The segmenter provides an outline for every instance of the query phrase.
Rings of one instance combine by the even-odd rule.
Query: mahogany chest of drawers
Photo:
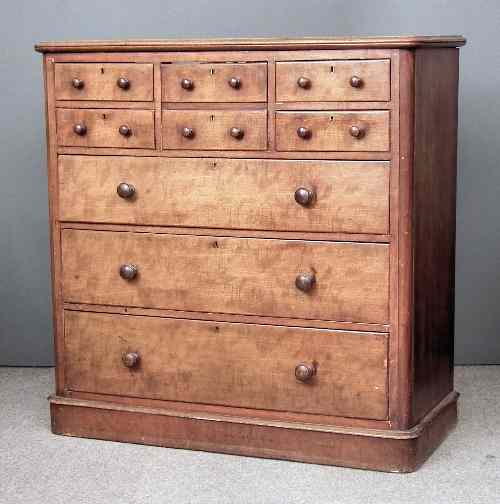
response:
[[[458,47],[466,43],[462,37],[386,37],[362,39],[271,39],[180,41],[173,40],[43,43],[35,47],[44,54],[46,98],[57,391],[50,399],[53,433],[391,471],[411,471],[420,466],[455,423],[457,394],[453,388],[453,321]]]

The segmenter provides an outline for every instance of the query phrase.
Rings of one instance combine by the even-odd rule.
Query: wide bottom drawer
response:
[[[246,324],[220,323],[138,316],[65,311],[65,368],[66,386],[69,390],[105,394],[305,413],[376,419],[385,419],[387,415],[387,334],[350,332]]]

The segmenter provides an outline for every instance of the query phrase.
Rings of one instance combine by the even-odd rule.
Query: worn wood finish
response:
[[[414,114],[414,53],[410,51],[401,51],[397,60],[399,69],[396,74],[399,84],[399,93],[394,98],[399,100],[399,117],[397,135],[395,140],[399,145],[399,156],[395,162],[399,175],[397,179],[392,178],[391,182],[397,187],[397,191],[391,191],[392,197],[391,208],[398,208],[398,212],[391,212],[391,229],[395,229],[397,238],[391,244],[393,255],[391,263],[393,279],[391,301],[393,323],[390,335],[390,354],[392,362],[390,378],[390,404],[398,406],[392,408],[391,416],[398,428],[410,428],[413,424],[411,418],[413,359],[412,345],[413,341],[412,327],[413,307],[412,281],[413,253],[412,215],[413,201],[413,190]]]
[[[319,50],[357,48],[404,48],[427,47],[458,47],[464,45],[466,41],[464,37],[456,35],[450,36],[416,36],[340,37],[306,37],[294,39],[290,38],[241,38],[182,40],[171,39],[127,40],[52,42],[42,42],[35,45],[35,49],[40,52],[81,52],[166,51],[225,51],[234,50],[238,51],[271,50]]]
[[[65,314],[66,372],[68,388],[72,390],[200,403],[219,404],[232,406],[379,419],[386,419],[387,409],[386,371],[387,355],[387,335],[238,324],[219,323],[77,312],[72,311]],[[317,370],[315,376],[305,384],[294,377],[295,367],[302,362],[315,364]],[[122,365],[122,353],[135,352],[141,357],[138,365],[130,369]]]
[[[102,394],[69,390],[65,394],[73,399],[80,399],[92,401],[107,402],[113,405],[140,406],[151,408],[167,409],[171,411],[176,411],[180,414],[187,414],[220,415],[238,417],[242,420],[271,422],[294,422],[323,427],[327,425],[347,429],[357,428],[362,429],[375,429],[385,432],[391,432],[391,422],[387,419],[382,420],[303,413],[285,411],[235,407],[224,405],[193,403],[178,401],[169,401],[157,399]]]
[[[155,144],[154,133],[154,111],[103,109],[99,110],[71,109],[57,109],[57,140],[59,145],[64,146],[97,147],[138,148],[154,148]],[[78,123],[86,126],[86,132],[83,136],[75,133],[74,128]],[[131,133],[127,136],[120,134],[119,129],[123,124],[131,128]]]
[[[390,147],[389,128],[389,112],[379,111],[352,111],[348,112],[330,111],[322,112],[276,112],[276,149],[282,151],[388,151]],[[362,132],[358,139],[350,134],[350,127],[358,127]],[[310,136],[302,139],[298,134],[298,128],[305,128],[310,132]]]
[[[182,63],[162,65],[162,99],[166,102],[190,102],[201,103],[206,102],[210,103],[223,102],[267,102],[267,63],[208,63]],[[192,81],[192,88],[184,89],[181,84],[183,78]],[[230,80],[234,78],[238,79],[239,83],[238,87],[231,87]]]
[[[61,222],[61,228],[66,229],[85,229],[107,231],[132,231],[142,233],[193,235],[206,236],[232,237],[247,238],[260,238],[283,239],[304,240],[313,242],[318,241],[340,241],[357,242],[390,243],[392,238],[387,234],[378,235],[374,234],[344,233],[307,232],[287,231],[250,230],[207,228],[196,228],[176,226],[152,226],[134,225],[132,229],[129,225],[102,223]]]
[[[326,426],[318,427],[301,423],[252,421],[236,417],[196,414],[184,414],[174,411],[133,406],[113,405],[108,403],[55,397],[50,399],[52,419],[52,432],[59,434],[164,446],[306,462],[396,472],[411,472],[419,467],[455,425],[457,414],[455,394],[444,400],[411,430],[395,432],[370,429],[345,429]]]
[[[54,360],[56,364],[55,377],[55,389],[58,394],[64,394],[64,345],[62,284],[61,279],[61,264],[62,260],[60,250],[61,245],[60,238],[61,225],[58,219],[59,207],[59,200],[57,196],[58,177],[57,166],[56,113],[54,91],[54,60],[47,54],[44,58],[44,78],[46,125],[47,156],[48,166],[47,174],[48,178],[50,241],[50,250],[52,294],[52,316],[54,336]]]
[[[387,333],[390,327],[389,324],[357,323],[357,322],[324,320],[312,319],[300,319],[289,317],[278,317],[220,313],[176,310],[144,308],[127,306],[99,305],[76,303],[68,302],[63,304],[65,310],[82,311],[101,313],[115,313],[120,314],[170,318],[227,322],[256,324],[263,325],[278,325],[282,326],[340,330],[349,331],[357,331]]]
[[[345,161],[349,160],[362,161],[385,161],[389,160],[393,157],[390,151],[384,152],[340,151],[281,151],[259,150],[203,150],[178,148],[170,150],[165,147],[164,151],[149,149],[115,148],[111,147],[100,148],[88,147],[60,146],[57,149],[57,153],[63,155],[109,155],[141,157],[167,157],[172,158],[176,157],[205,158],[231,158],[246,159],[250,158],[304,160],[340,160]],[[273,141],[269,138],[269,144]]]
[[[466,41],[460,37],[381,37],[358,39],[162,41],[83,42],[39,45],[45,54],[57,392],[51,404],[54,432],[92,437],[396,471],[412,471],[426,459],[456,421],[456,395],[453,391],[452,358],[453,265],[457,50]],[[56,96],[56,72],[74,65],[83,69],[152,68],[152,96],[125,100],[107,96],[101,85],[90,98]],[[279,396],[258,363],[272,355],[280,371],[299,347],[304,353],[321,350],[333,381],[307,360],[298,367],[297,376],[314,387],[279,378]],[[112,112],[116,117],[146,116],[147,132],[139,144],[117,132],[121,123],[98,130],[98,142],[90,142],[100,115]],[[95,348],[119,348],[122,329],[134,325],[134,342],[141,343],[154,367],[146,369],[130,347],[123,364]],[[167,80],[183,67],[198,72],[193,90],[173,96]],[[91,117],[92,133],[74,139],[73,127],[58,119],[67,115]],[[146,327],[189,327],[190,352],[178,328],[175,347],[162,346],[170,331],[140,329]],[[384,381],[375,398],[352,391],[379,381],[366,378],[374,369]],[[180,135],[181,125],[171,118],[200,118],[192,140]],[[159,386],[162,376],[184,376],[191,387]],[[384,353],[373,366],[363,364],[374,345]],[[349,396],[340,406],[326,391],[340,388]],[[97,338],[101,325],[79,321],[114,320],[105,326],[109,337]],[[136,278],[127,282],[118,274],[133,276],[132,260],[140,267]],[[221,362],[219,351],[230,365],[220,371],[209,363]],[[170,352],[184,357],[160,366]],[[205,329],[218,326],[226,328],[210,338]],[[241,70],[232,88],[227,83],[235,69]],[[135,184],[135,198],[127,185],[117,189],[119,181]],[[338,348],[346,357],[333,367]],[[235,376],[252,376],[239,393],[242,381]],[[209,370],[205,375],[183,373],[194,369]],[[123,369],[128,373],[125,380],[115,379]],[[65,333],[74,351],[66,352]],[[114,380],[107,380],[106,369],[113,370]],[[87,390],[71,390],[72,382]],[[217,385],[216,371],[225,387]]]
[[[253,50],[249,51],[227,50],[201,50],[194,52],[186,51],[182,52],[178,51],[145,52],[139,51],[115,52],[99,52],[73,53],[59,52],[50,56],[57,63],[90,62],[98,63],[105,62],[119,62],[128,63],[132,61],[139,63],[168,64],[175,63],[198,63],[202,62],[212,63],[244,61],[247,63],[268,61],[268,81],[274,68],[273,62],[277,60],[282,61],[314,61],[326,59],[344,60],[363,59],[392,59],[399,51],[393,49],[377,48],[364,48],[352,49],[346,48],[330,50],[325,49],[293,50],[285,50],[278,52],[270,50]],[[268,86],[269,98],[273,88]]]
[[[61,108],[74,109],[78,108],[87,109],[123,109],[154,110],[156,104],[152,101],[148,102],[140,101],[128,102],[108,100],[56,100],[56,108]]]
[[[132,101],[153,101],[153,64],[103,63],[99,64],[89,63],[56,63],[55,68],[55,96],[57,100],[97,100]],[[128,80],[130,86],[126,89],[120,88],[116,82],[122,77]],[[84,82],[81,88],[75,88],[72,83],[73,79],[79,79]]]
[[[136,160],[129,157],[59,156],[60,220],[67,221],[207,227],[288,231],[311,231],[384,234],[389,232],[389,162],[276,161],[254,160],[140,158]],[[313,192],[311,204],[299,205],[294,198],[295,192],[301,187]],[[122,181],[134,185],[135,193],[129,200],[118,196],[117,187]]]
[[[329,60],[310,62],[276,62],[276,102],[304,102],[315,101],[319,102],[346,101],[390,101],[390,60],[345,61],[337,60]],[[362,79],[359,83],[353,82],[359,86],[355,88],[351,83],[352,78]],[[299,79],[307,79],[303,88],[299,84]]]
[[[169,149],[250,150],[265,150],[267,146],[267,112],[263,110],[164,110],[162,114],[163,134],[163,149]],[[231,128],[240,128],[244,135],[240,138],[231,137]],[[183,134],[184,128],[190,128],[193,132],[192,137],[186,138]]]
[[[140,233],[111,233],[100,231],[84,231],[67,229],[62,231],[63,287],[64,299],[68,302],[119,305],[213,312],[233,313],[376,323],[386,323],[388,315],[388,247],[382,244],[324,243],[311,243],[294,240],[272,240],[144,234]],[[302,273],[315,274],[317,281],[314,289],[307,293],[299,291],[295,285],[296,276]],[[134,263],[139,267],[138,277],[128,282],[122,279],[117,272],[121,264]]]
[[[458,49],[434,49],[428,52],[415,51],[415,146],[413,180],[413,221],[414,245],[413,294],[414,298],[413,349],[414,380],[413,389],[413,422],[417,421],[444,396],[453,389],[454,290],[457,138],[456,129],[448,126],[457,124],[458,82]]]

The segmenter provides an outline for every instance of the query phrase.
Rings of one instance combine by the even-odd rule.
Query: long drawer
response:
[[[194,311],[375,323],[388,323],[388,291],[389,249],[387,244],[309,242],[297,240],[278,240],[122,232],[96,231],[65,229],[62,233],[63,279],[63,295],[66,302],[128,306]]]
[[[202,159],[136,157],[59,156],[59,167],[60,220],[71,221],[265,230],[364,233],[387,233],[389,222],[389,162],[290,161],[268,160]]]
[[[65,311],[65,372],[67,388],[76,391],[230,406],[379,419],[387,417],[387,334],[363,333],[196,321]]]

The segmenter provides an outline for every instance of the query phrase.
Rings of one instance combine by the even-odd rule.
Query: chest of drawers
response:
[[[391,471],[414,471],[431,453],[455,423],[457,395],[453,388],[453,313],[458,47],[466,43],[462,37],[386,37],[362,39],[234,40],[178,41],[173,40],[43,43],[36,47],[44,56],[47,122],[52,265],[56,361],[56,394],[50,398],[53,432],[60,434]]]

